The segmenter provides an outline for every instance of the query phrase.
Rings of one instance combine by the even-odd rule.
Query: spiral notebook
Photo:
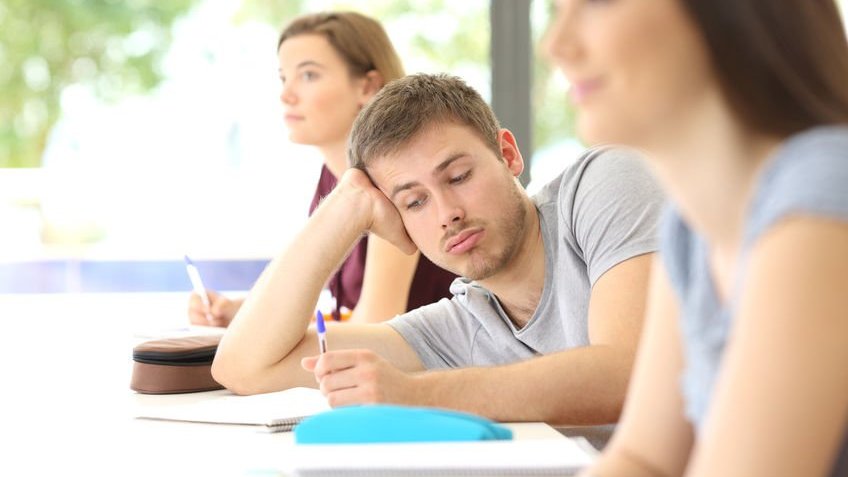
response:
[[[169,396],[145,396],[145,402],[139,403],[135,410],[135,418],[221,424],[255,426],[259,429],[270,432],[289,431],[304,418],[331,409],[326,400],[319,390],[308,388],[294,388],[282,391],[248,396],[239,396],[225,390],[187,395],[193,402],[181,402],[171,403]]]

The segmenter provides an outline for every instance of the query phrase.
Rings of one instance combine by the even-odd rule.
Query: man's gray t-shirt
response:
[[[737,302],[745,284],[738,281],[730,301],[725,304],[719,300],[714,288],[709,265],[709,249],[706,240],[693,231],[673,207],[664,212],[661,228],[661,255],[681,308],[680,322],[686,363],[681,382],[687,417],[697,429],[701,428],[708,414],[726,343],[733,327]],[[736,276],[744,276],[751,249],[761,236],[782,219],[794,215],[828,217],[848,223],[848,127],[820,127],[796,135],[789,139],[769,161],[760,177],[754,198],[747,213],[742,251]],[[848,425],[846,425],[843,444],[831,475],[848,476]],[[848,284],[835,284],[848,291]],[[846,363],[833,363],[844,367]]]
[[[601,148],[588,151],[532,198],[539,213],[545,255],[545,282],[539,305],[528,323],[520,330],[507,317],[495,296],[477,283],[464,278],[456,279],[450,289],[455,296],[411,311],[387,323],[402,335],[428,369],[497,365],[510,363],[540,355],[588,345],[588,308],[592,285],[610,268],[627,259],[655,251],[657,247],[657,225],[663,202],[662,193],[636,153],[626,149]]]

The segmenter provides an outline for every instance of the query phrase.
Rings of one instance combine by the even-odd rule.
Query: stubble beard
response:
[[[505,245],[492,256],[479,249],[472,249],[469,253],[469,259],[466,269],[462,275],[467,278],[476,281],[487,279],[499,273],[511,263],[517,252],[522,241],[522,234],[526,227],[527,217],[527,208],[525,204],[525,197],[515,187],[511,187],[510,205],[505,214],[489,229],[504,238]]]

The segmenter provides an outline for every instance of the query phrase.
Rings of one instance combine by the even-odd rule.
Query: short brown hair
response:
[[[280,35],[277,44],[278,51],[284,41],[297,36],[310,34],[324,36],[346,63],[352,76],[361,77],[373,70],[379,71],[385,84],[404,76],[403,66],[397,53],[382,26],[376,20],[356,12],[325,12],[304,15],[296,18],[286,26]]]
[[[729,102],[743,122],[758,131],[784,136],[818,125],[848,122],[848,46],[838,9],[835,0],[681,0],[682,4],[705,38],[721,86]]]
[[[400,149],[425,128],[440,122],[452,122],[470,127],[500,159],[501,155],[497,139],[500,126],[492,110],[475,90],[458,77],[446,75],[414,74],[392,82],[385,86],[359,114],[353,125],[348,148],[348,160],[351,166],[364,170],[370,162]]]

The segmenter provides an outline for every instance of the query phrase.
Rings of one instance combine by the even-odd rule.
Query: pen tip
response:
[[[187,256],[189,255],[184,255],[184,262],[185,260],[186,264],[193,265],[193,264],[192,260]]]
[[[316,322],[317,330],[320,334],[325,332],[325,325],[323,315],[320,310],[316,312]]]

